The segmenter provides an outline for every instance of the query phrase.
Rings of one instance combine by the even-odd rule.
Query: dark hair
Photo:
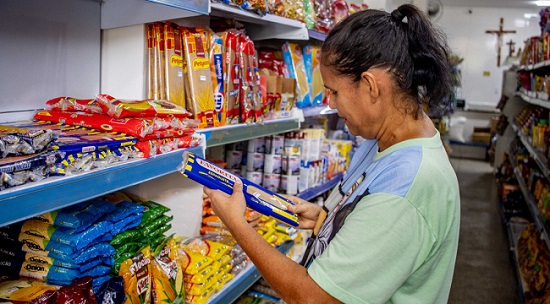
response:
[[[391,13],[378,10],[365,10],[352,14],[334,27],[328,35],[323,44],[321,54],[321,62],[342,75],[348,76],[355,82],[359,81],[362,73],[372,67],[388,67],[398,87],[417,101],[416,111],[412,114],[417,118],[422,109],[422,102],[426,102],[431,107],[448,107],[452,88],[451,75],[451,68],[448,57],[448,48],[443,34],[435,29],[425,15],[413,5],[407,4],[400,6]]]

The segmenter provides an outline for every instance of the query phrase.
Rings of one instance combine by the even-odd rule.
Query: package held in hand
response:
[[[212,189],[219,190],[232,195],[234,182],[240,179],[243,185],[243,192],[248,207],[261,213],[275,218],[292,226],[298,226],[298,219],[297,215],[289,211],[287,207],[294,204],[289,200],[244,178],[237,176],[192,153],[186,151],[183,155],[183,161],[178,169],[184,176],[201,184]]]

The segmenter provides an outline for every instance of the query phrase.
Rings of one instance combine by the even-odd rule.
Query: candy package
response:
[[[183,175],[210,188],[223,191],[228,194],[232,193],[235,181],[240,180],[243,185],[243,190],[247,205],[251,208],[263,214],[271,216],[288,224],[294,226],[298,226],[298,216],[288,211],[287,206],[294,204],[292,202],[260,186],[216,166],[210,162],[187,151],[183,155],[183,160],[178,169]]]

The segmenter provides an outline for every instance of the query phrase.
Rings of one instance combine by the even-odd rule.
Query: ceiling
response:
[[[449,6],[459,6],[482,7],[491,7],[514,8],[537,8],[533,0],[427,0],[430,1],[441,1],[444,5]],[[398,5],[401,4],[414,2],[410,0],[393,0],[393,3]]]

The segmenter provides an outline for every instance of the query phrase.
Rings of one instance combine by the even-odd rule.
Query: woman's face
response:
[[[365,87],[369,85],[365,81],[361,80],[357,83],[353,83],[351,79],[347,76],[339,75],[333,70],[327,66],[321,65],[320,69],[324,84],[330,91],[330,96],[329,107],[338,110],[338,115],[344,119],[344,122],[352,135],[359,135],[367,139],[374,139],[376,136],[376,127],[379,115],[378,104],[373,104],[369,90]]]

